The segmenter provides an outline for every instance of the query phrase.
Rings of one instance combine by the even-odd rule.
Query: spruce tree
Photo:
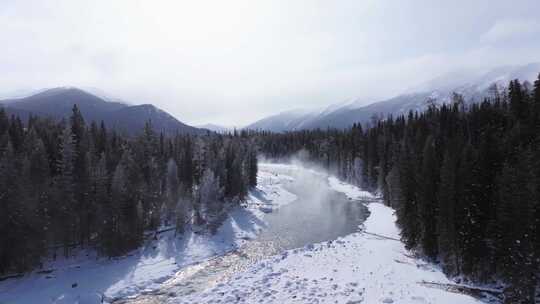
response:
[[[67,125],[62,132],[60,140],[60,158],[58,159],[57,168],[58,174],[55,178],[55,192],[56,210],[58,214],[55,228],[60,236],[60,240],[64,247],[64,255],[67,257],[69,253],[69,249],[72,245],[75,239],[77,226],[77,217],[75,213],[75,187],[74,175],[74,164],[76,156],[75,145],[71,127]]]
[[[13,146],[9,140],[4,152],[0,156],[0,196],[0,272],[18,272],[26,270],[28,266],[25,262],[25,258],[27,253],[24,245],[26,236],[24,216],[25,216],[24,205],[20,203],[23,198],[18,176],[19,168],[17,168],[15,160],[16,155]]]
[[[251,145],[248,151],[248,153],[247,168],[248,166],[248,183],[249,187],[256,187],[257,185],[257,179],[258,165],[257,154],[255,148]]]
[[[422,167],[418,176],[419,184],[418,209],[420,217],[421,238],[421,245],[424,252],[430,259],[435,259],[438,253],[437,238],[437,223],[436,219],[438,215],[437,192],[438,182],[440,175],[436,158],[433,138],[429,137],[426,141],[423,153]]]
[[[8,133],[9,125],[9,119],[3,107],[0,107],[0,135],[5,134],[7,131]]]
[[[457,197],[456,193],[457,171],[457,151],[456,146],[457,142],[453,141],[445,153],[441,169],[440,184],[438,194],[438,199],[439,207],[438,244],[445,272],[454,275],[460,274],[460,263],[458,249],[456,223],[456,201]]]
[[[221,198],[222,194],[222,190],[219,186],[219,182],[211,169],[206,169],[203,174],[200,185],[197,190],[197,193],[195,199],[198,203],[199,213],[203,223],[207,224],[211,232],[215,233],[220,223],[222,208]]]
[[[509,99],[511,112],[515,116],[518,121],[524,118],[527,110],[527,106],[524,99],[524,94],[522,86],[519,80],[515,78],[515,80],[510,82],[509,91]]]
[[[532,118],[535,134],[537,134],[540,130],[540,73],[535,81],[534,86],[532,100],[533,105],[532,106],[532,110],[531,112]]]
[[[399,173],[401,185],[401,189],[403,196],[402,205],[396,210],[398,215],[397,222],[401,229],[401,236],[404,241],[407,248],[415,248],[419,243],[420,236],[418,204],[417,197],[417,183],[415,171],[415,166],[411,150],[408,142],[408,138],[404,138],[402,145],[402,152],[399,159]]]
[[[175,160],[171,158],[167,163],[166,186],[166,214],[164,215],[167,223],[175,218],[174,214],[179,198],[179,185],[180,187],[178,176],[178,172],[177,165]]]

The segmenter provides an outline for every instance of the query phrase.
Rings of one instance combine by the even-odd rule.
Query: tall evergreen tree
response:
[[[164,215],[167,223],[177,216],[173,215],[175,213],[179,198],[180,184],[179,185],[178,172],[177,165],[175,160],[171,158],[167,164],[166,187],[166,214]]]
[[[58,212],[58,217],[55,229],[59,231],[60,239],[64,247],[64,255],[67,257],[69,253],[69,249],[76,238],[77,220],[75,210],[76,196],[75,198],[74,164],[76,155],[74,139],[71,127],[67,125],[62,133],[60,141],[60,159],[58,159],[57,168],[58,174],[55,178],[55,198],[56,212]]]
[[[534,133],[538,134],[538,131],[540,131],[540,74],[539,74],[537,79],[535,80],[534,85],[532,101],[533,104],[531,114],[534,127]]]
[[[201,216],[203,221],[208,224],[211,232],[215,233],[220,222],[220,217],[223,210],[220,198],[222,195],[222,190],[219,186],[219,182],[211,169],[206,169],[203,174],[200,185],[197,190],[195,198],[198,203],[200,216]]]
[[[436,258],[438,254],[437,233],[437,223],[436,219],[438,215],[437,192],[439,179],[440,175],[436,156],[434,139],[430,137],[426,141],[423,153],[422,167],[418,176],[419,184],[418,209],[420,218],[421,236],[421,245],[426,255],[432,259]]]
[[[441,258],[446,272],[455,275],[460,273],[460,258],[458,252],[458,235],[456,227],[457,189],[456,190],[458,161],[457,160],[458,152],[456,148],[457,141],[453,141],[445,153],[441,169],[440,184],[438,195],[439,210],[438,243],[439,249],[441,253]]]

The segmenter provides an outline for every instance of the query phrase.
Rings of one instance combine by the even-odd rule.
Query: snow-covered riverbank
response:
[[[377,202],[377,198],[367,192],[329,176],[328,181],[331,188],[346,195],[352,200],[363,200],[373,202],[368,205],[370,215],[363,226],[364,231],[389,237],[384,238],[364,233],[355,233],[336,240],[307,246],[300,249],[293,249],[259,262],[223,281],[211,286],[206,290],[177,298],[173,295],[167,296],[166,302],[171,303],[441,303],[480,303],[471,297],[428,287],[419,283],[423,281],[443,283],[451,283],[440,270],[411,256],[400,241],[393,210]],[[172,232],[161,234],[158,240],[149,242],[146,246],[128,256],[114,260],[98,259],[81,254],[76,258],[65,261],[58,261],[46,266],[56,270],[48,274],[32,274],[20,279],[13,279],[0,282],[0,303],[99,303],[119,297],[133,296],[157,288],[184,267],[237,248],[254,237],[265,227],[264,213],[295,201],[296,196],[287,190],[295,180],[307,179],[313,171],[290,165],[268,165],[261,165],[258,178],[259,186],[251,193],[245,208],[236,208],[214,237],[188,233],[181,238],[175,237]]]
[[[257,189],[250,193],[246,206],[235,208],[215,236],[200,235],[190,232],[181,237],[175,237],[173,231],[160,234],[158,240],[148,242],[144,247],[132,252],[129,256],[111,260],[96,257],[94,253],[81,252],[73,258],[49,263],[44,269],[55,269],[50,273],[33,273],[19,279],[11,279],[0,282],[0,303],[18,304],[45,303],[99,303],[120,297],[133,296],[156,288],[163,282],[170,278],[181,268],[237,248],[254,237],[265,226],[263,210],[278,208],[295,200],[296,196],[282,187],[293,178],[285,174],[267,171],[263,169],[259,172]]]
[[[170,303],[434,303],[463,304],[480,302],[468,296],[428,287],[419,283],[424,282],[451,283],[440,270],[411,256],[400,241],[391,239],[399,239],[399,232],[395,224],[395,217],[392,209],[379,203],[372,203],[368,206],[371,213],[363,228],[366,232],[383,235],[390,238],[383,238],[364,233],[356,233],[337,240],[288,251],[264,261],[258,263],[246,271],[237,275],[227,282],[222,282],[212,289],[183,298],[171,299]],[[369,198],[372,202],[375,198],[366,192],[330,177],[329,182],[334,189],[344,193],[352,199]]]

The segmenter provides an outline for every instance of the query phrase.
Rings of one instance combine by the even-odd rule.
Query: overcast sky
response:
[[[111,95],[133,103],[152,103],[187,123],[196,124],[209,122],[228,125],[243,125],[270,114],[293,108],[324,106],[354,97],[365,99],[366,103],[385,97],[390,97],[431,78],[456,69],[527,63],[540,60],[540,0],[462,0],[444,1],[422,0],[356,0],[352,1],[279,0],[153,1],[133,0],[35,0],[0,0],[0,93],[59,86],[96,87]]]

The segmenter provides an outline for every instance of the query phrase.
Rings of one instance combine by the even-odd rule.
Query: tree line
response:
[[[533,85],[513,79],[503,91],[492,87],[491,96],[480,103],[469,104],[458,94],[454,94],[451,103],[437,106],[432,102],[424,113],[414,112],[373,122],[366,130],[359,123],[347,130],[309,130],[277,134],[259,132],[258,139],[261,151],[271,158],[283,158],[301,150],[307,151],[307,157],[347,180],[367,189],[380,192],[387,204],[395,208],[402,239],[408,249],[413,249],[432,261],[440,262],[445,272],[452,276],[462,276],[477,282],[504,282],[505,303],[535,303],[535,293],[539,287],[540,241],[540,75]]]
[[[104,123],[86,122],[75,104],[70,119],[59,121],[32,116],[24,123],[16,116],[7,117],[5,110],[0,109],[0,274],[26,271],[43,265],[44,260],[62,254],[67,257],[77,248],[90,248],[107,257],[122,255],[142,244],[149,231],[172,227],[179,233],[190,227],[214,233],[226,216],[227,210],[245,198],[250,187],[256,186],[257,156],[252,140],[246,133],[221,135],[209,132],[203,136],[181,135],[167,137],[154,131],[150,122],[146,123],[144,130],[137,137],[128,137],[107,129]]]

